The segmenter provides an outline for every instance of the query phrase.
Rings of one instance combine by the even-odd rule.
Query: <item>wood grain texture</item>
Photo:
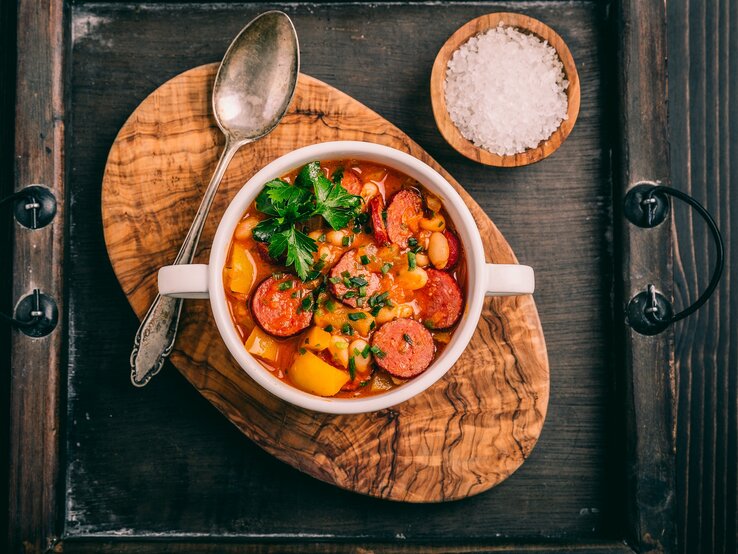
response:
[[[371,496],[414,502],[437,502],[475,495],[506,479],[526,459],[540,435],[548,403],[548,363],[542,331],[532,296],[488,299],[476,333],[465,353],[441,381],[414,399],[388,410],[354,416],[336,416],[300,409],[267,394],[232,360],[217,332],[207,302],[187,302],[172,360],[188,380],[248,437],[281,460],[321,480]],[[102,207],[106,242],[113,268],[135,312],[142,318],[156,294],[156,270],[174,258],[223,141],[210,112],[211,84],[218,66],[211,64],[182,73],[155,91],[136,110],[122,128],[110,152],[103,182]],[[331,140],[365,140],[400,148],[436,167],[457,188],[476,218],[491,262],[514,263],[516,258],[498,230],[462,188],[401,131],[353,99],[315,79],[301,75],[293,104],[279,127],[267,137],[243,148],[232,161],[208,220],[202,243],[209,246],[216,226],[229,200],[254,173],[274,158],[304,145]]]
[[[678,378],[677,499],[680,551],[730,554],[738,551],[738,486],[736,470],[738,466],[738,343],[736,273],[732,271],[738,262],[738,250],[731,240],[738,236],[736,184],[738,180],[738,99],[735,92],[738,79],[738,4],[726,0],[710,2],[689,0],[682,2],[667,2],[669,58],[669,110],[672,181],[674,187],[691,195],[706,207],[720,227],[726,246],[725,270],[720,284],[710,301],[696,313],[675,325],[675,353]],[[710,235],[701,219],[691,210],[674,202],[673,222],[675,307],[679,310],[691,304],[708,285],[714,265],[715,252]]]
[[[622,136],[615,154],[620,160],[617,180],[619,200],[615,205],[615,216],[619,221],[622,281],[617,309],[620,318],[629,300],[652,284],[669,299],[672,288],[672,245],[669,224],[663,224],[651,229],[643,229],[630,224],[622,215],[622,200],[628,190],[642,181],[669,185],[669,160],[667,126],[666,50],[665,5],[658,0],[624,0],[616,6],[621,38],[619,52],[620,70],[618,87]],[[625,402],[629,532],[628,540],[639,552],[673,552],[676,546],[674,495],[674,381],[673,348],[670,329],[651,338],[626,328],[623,346],[626,358],[624,380]]]
[[[57,214],[54,222],[39,230],[29,230],[16,225],[14,229],[12,298],[17,301],[36,288],[55,299],[61,314],[64,308],[63,281],[65,230],[65,94],[64,65],[66,57],[68,11],[63,0],[54,0],[45,4],[25,0],[18,3],[18,54],[16,92],[15,185],[16,191],[30,184],[43,184],[53,191],[57,199]],[[32,340],[17,330],[11,331],[10,418],[9,532],[8,537],[8,552],[41,552],[55,542],[58,532],[58,480],[60,469],[60,398],[65,329],[62,319],[55,330],[46,337]]]
[[[460,153],[472,160],[488,165],[502,167],[514,167],[526,165],[540,161],[550,155],[559,148],[569,135],[578,117],[580,105],[580,86],[579,77],[574,60],[568,47],[564,41],[551,27],[536,19],[520,13],[496,12],[475,18],[462,26],[449,38],[439,51],[434,62],[430,82],[431,98],[435,120],[439,130],[448,143]],[[447,65],[454,52],[471,37],[498,26],[500,23],[520,29],[530,33],[549,43],[556,51],[564,67],[564,72],[569,83],[566,93],[568,101],[567,118],[551,136],[536,147],[515,155],[500,155],[481,148],[465,138],[453,122],[448,112],[445,94],[445,82]]]

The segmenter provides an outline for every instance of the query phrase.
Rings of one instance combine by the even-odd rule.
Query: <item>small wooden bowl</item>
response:
[[[437,55],[433,66],[431,78],[431,99],[435,120],[439,130],[447,142],[460,153],[468,158],[486,165],[502,167],[517,167],[537,162],[553,153],[564,141],[572,130],[578,115],[580,104],[580,83],[573,57],[563,39],[552,29],[540,21],[525,15],[506,12],[500,12],[482,16],[470,21],[457,30],[446,42]],[[556,51],[563,65],[566,78],[570,83],[566,91],[568,99],[568,117],[551,136],[536,147],[514,155],[500,155],[478,147],[464,137],[451,119],[447,109],[445,95],[445,83],[447,64],[454,52],[471,37],[497,26],[500,22],[547,41]]]

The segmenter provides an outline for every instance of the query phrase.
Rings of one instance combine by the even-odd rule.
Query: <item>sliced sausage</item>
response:
[[[344,254],[336,265],[332,268],[330,284],[333,294],[345,304],[354,308],[359,307],[358,298],[364,299],[363,307],[366,307],[366,299],[380,290],[380,278],[378,274],[370,271],[360,262],[356,250],[350,250]]]
[[[447,271],[452,269],[458,261],[460,254],[461,247],[460,242],[458,238],[454,233],[447,229],[442,233],[446,238],[448,242],[449,248],[449,256],[448,261],[446,265],[443,269]]]
[[[385,224],[383,216],[384,206],[384,200],[379,194],[371,199],[368,205],[370,213],[371,220],[375,241],[381,246],[386,246],[390,244],[389,236]]]
[[[392,242],[397,244],[402,248],[408,247],[408,240],[418,229],[419,222],[423,215],[422,208],[422,201],[420,195],[413,191],[409,190],[403,190],[395,194],[387,210],[387,218],[386,225],[389,238]]]
[[[354,172],[350,170],[345,170],[341,180],[341,185],[351,194],[355,195],[359,195],[362,188],[362,183],[358,176]]]
[[[375,349],[375,360],[378,365],[394,376],[405,379],[413,377],[425,371],[431,363],[435,353],[435,349],[432,335],[423,325],[412,319],[397,319],[383,325],[375,333],[371,344]]]
[[[463,303],[463,299],[460,287],[453,277],[446,272],[429,268],[425,269],[429,279],[424,287],[415,291],[415,300],[420,310],[420,316],[424,324],[431,329],[443,329],[452,326],[460,317]]]
[[[303,309],[301,305],[304,299],[312,294],[296,276],[287,274],[280,278],[270,277],[263,281],[256,290],[252,299],[252,309],[255,319],[266,332],[279,337],[285,337],[295,335],[310,325],[313,314],[311,309]]]

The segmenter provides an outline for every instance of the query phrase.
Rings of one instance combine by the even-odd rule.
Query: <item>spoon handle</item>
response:
[[[157,295],[142,322],[136,334],[130,359],[131,371],[131,380],[134,385],[141,387],[147,384],[154,375],[159,372],[165,360],[172,351],[176,337],[178,324],[182,306],[182,299],[166,297]],[[175,265],[192,263],[206,219],[222,178],[235,153],[243,143],[233,143],[227,137],[224,149],[189,230],[174,262]]]

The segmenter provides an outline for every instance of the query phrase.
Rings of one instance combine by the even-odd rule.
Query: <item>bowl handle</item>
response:
[[[208,288],[208,265],[204,264],[184,264],[180,265],[163,266],[158,273],[158,287],[160,295],[177,298],[198,299],[204,299],[209,297]]]
[[[516,295],[533,294],[535,287],[535,280],[533,268],[525,265],[511,264],[486,264],[486,295],[491,296],[512,296]]]

